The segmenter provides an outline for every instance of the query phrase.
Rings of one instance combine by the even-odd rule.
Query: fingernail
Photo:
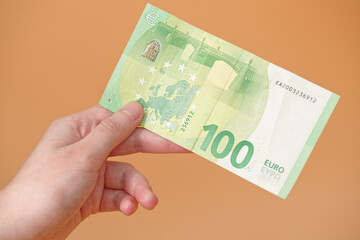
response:
[[[131,102],[127,104],[120,110],[126,112],[130,115],[133,120],[136,120],[141,117],[141,116],[143,112],[142,107],[139,103],[135,102]]]

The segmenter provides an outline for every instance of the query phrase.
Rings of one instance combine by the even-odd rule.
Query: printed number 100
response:
[[[224,130],[217,134],[214,140],[211,145],[211,152],[213,156],[220,159],[225,157],[229,154],[233,147],[235,139],[233,134],[226,130]],[[253,156],[254,148],[252,143],[248,141],[244,140],[237,144],[234,149],[231,156],[231,164],[236,168],[240,169],[245,167],[249,162]],[[200,148],[201,150],[206,151],[212,140],[218,128],[218,126],[214,124],[210,125],[203,126],[204,131],[209,131],[203,143]],[[243,160],[239,163],[237,162],[237,158],[241,150],[245,146],[249,147],[248,148],[246,155]],[[228,142],[222,152],[218,152],[218,146],[224,137],[228,137]]]

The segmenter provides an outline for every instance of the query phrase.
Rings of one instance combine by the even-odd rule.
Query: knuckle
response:
[[[135,134],[134,137],[133,147],[135,152],[143,152],[143,150],[142,139],[141,134]]]
[[[130,128],[132,125],[132,121],[131,117],[128,113],[119,111],[121,112],[119,112],[115,113],[112,117],[105,120],[100,123],[100,124],[104,130],[109,132],[112,134],[117,134],[125,132],[130,129]]]
[[[65,124],[66,126],[67,122],[66,117],[61,117],[63,118],[59,118],[51,122],[47,129],[47,132],[56,132],[61,130],[61,128],[62,130]]]
[[[59,119],[55,119],[54,122],[53,120],[49,126],[50,130],[51,129],[57,128],[62,125],[64,121],[63,118],[57,118]]]
[[[125,128],[122,123],[118,123],[112,119],[107,119],[103,121],[100,124],[103,130],[110,132],[112,134],[118,134],[122,132],[124,132]]]
[[[123,125],[128,126],[132,125],[133,121],[133,119],[128,112],[124,111],[120,111],[118,112],[114,115],[114,118],[118,119],[116,120],[122,123]]]
[[[50,123],[49,128],[56,128],[61,127],[65,125],[72,125],[75,121],[76,123],[76,119],[72,116],[74,115],[69,115],[67,116],[61,117],[57,119],[56,119]]]
[[[69,116],[65,116],[65,117],[58,118],[51,122],[47,129],[47,132],[50,133],[54,133],[58,132],[63,131],[64,128],[72,126],[74,124],[73,120]]]

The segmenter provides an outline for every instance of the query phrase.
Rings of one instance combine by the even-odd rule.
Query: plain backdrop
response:
[[[150,3],[204,30],[230,42],[340,95],[340,100],[292,191],[287,199],[283,200],[194,154],[180,155],[135,154],[130,156],[116,158],[116,160],[129,162],[147,176],[160,200],[156,209],[149,212],[140,207],[137,213],[128,218],[118,212],[98,214],[90,217],[70,235],[70,239],[223,239],[360,239],[360,159],[359,155],[360,79],[360,1],[313,1],[265,1],[155,0]],[[30,1],[0,0],[0,187],[5,186],[16,173],[43,134],[50,122],[59,117],[76,112],[97,104],[116,65],[147,2],[138,0],[127,1],[105,0],[98,1],[82,0],[34,0]]]

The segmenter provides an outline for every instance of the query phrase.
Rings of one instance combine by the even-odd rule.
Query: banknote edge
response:
[[[315,145],[334,109],[339,99],[339,96],[333,93],[332,94],[328,102],[324,108],[317,122],[306,143],[297,160],[286,181],[277,195],[282,198],[285,199],[288,195],[296,181],[304,166]],[[234,46],[243,50],[244,49],[226,40],[208,32],[189,23],[179,18],[182,21],[213,36],[229,43]],[[110,110],[115,112],[118,109],[113,109],[102,99],[105,94],[105,90],[102,97],[100,100],[99,104]],[[128,45],[136,29],[137,25],[136,25],[134,30],[129,39],[116,67],[118,66],[119,62],[123,56]],[[143,12],[140,17],[138,22],[140,21],[141,17],[146,9],[149,5],[158,9],[165,12],[165,11],[149,3],[147,3]],[[246,50],[245,51],[269,63],[272,63],[259,56]],[[110,79],[105,89],[107,89],[112,77],[112,75]],[[281,67],[279,67],[293,74],[298,75]],[[169,13],[167,13],[177,18],[177,17]],[[193,147],[189,150],[193,151]],[[117,107],[120,108],[121,104]],[[308,81],[311,83],[315,84],[315,83]],[[261,185],[260,187],[264,189]],[[243,179],[250,181],[244,178]],[[324,87],[318,86],[322,88]]]
[[[333,111],[340,97],[339,95],[332,93],[328,102],[324,108],[316,124],[307,140],[305,145],[301,152],[292,169],[286,181],[277,195],[285,200],[291,190],[302,170],[315,145],[319,138]]]

